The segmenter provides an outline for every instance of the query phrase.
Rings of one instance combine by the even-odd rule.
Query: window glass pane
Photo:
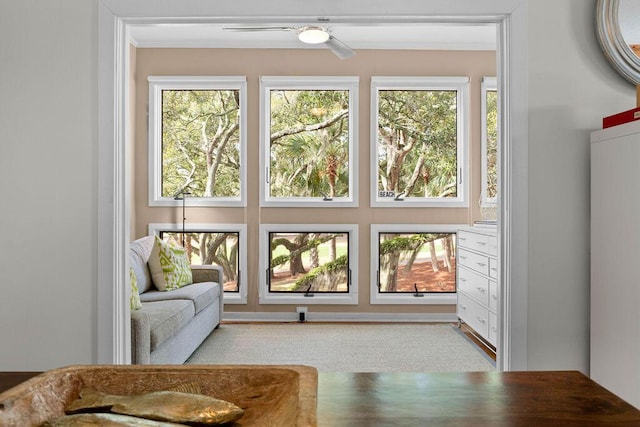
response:
[[[348,293],[349,267],[349,233],[345,232],[269,232],[269,245],[270,249],[269,258],[270,265],[268,282],[270,292]]]
[[[191,192],[191,197],[240,197],[240,120],[239,90],[166,90],[162,91],[162,197],[170,198],[183,191]]]
[[[492,199],[497,197],[497,124],[497,91],[493,90],[486,90],[486,121],[487,177],[486,187],[487,191],[486,197]]]
[[[239,292],[239,262],[238,258],[239,248],[239,232],[191,232],[183,233],[179,231],[175,232],[163,231],[159,233],[162,239],[186,248],[190,265],[216,265],[222,267],[224,279],[224,284],[223,288],[225,292]]]
[[[455,233],[379,233],[379,269],[379,293],[444,293],[456,291],[455,242]]]
[[[299,197],[328,198],[349,196],[349,90],[270,90],[270,123],[269,196],[278,198]]]
[[[458,146],[457,135],[457,90],[378,90],[378,127],[377,131],[378,175],[378,197],[417,198],[457,198],[457,172],[458,168],[457,155]]]

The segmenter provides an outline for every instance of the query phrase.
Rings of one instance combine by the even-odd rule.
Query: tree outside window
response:
[[[357,167],[355,160],[355,102],[358,78],[301,77],[262,77],[263,132],[263,166],[265,170],[265,180],[261,191],[263,206],[298,206],[322,203],[327,206],[355,205],[355,179]]]
[[[269,245],[271,249],[269,255],[269,292],[337,293],[348,292],[349,282],[349,238],[348,233],[340,232],[269,232]]]
[[[375,139],[375,160],[373,166],[375,173],[375,184],[372,199],[373,206],[398,206],[397,202],[407,202],[412,205],[431,206],[455,206],[465,202],[466,178],[464,174],[464,162],[466,142],[464,116],[468,78],[451,78],[442,81],[429,78],[373,77],[372,82],[373,107],[376,114],[371,133]]]
[[[457,304],[456,286],[456,237],[459,224],[371,224],[370,304]]]
[[[455,233],[379,233],[378,284],[379,293],[439,293],[456,292],[455,247]]]
[[[188,260],[190,265],[216,265],[222,267],[223,273],[223,286],[224,292],[239,292],[239,232],[190,232],[184,232],[184,247],[187,253]],[[182,246],[183,238],[183,233],[180,231],[160,231],[159,235],[161,239]]]
[[[244,184],[244,110],[245,85],[244,78],[149,77],[150,85],[150,206],[171,205],[175,197],[184,194],[188,195],[190,205],[218,205],[237,206],[243,204]]]
[[[482,101],[481,105],[482,123],[482,189],[481,206],[495,206],[498,193],[498,175],[497,171],[498,151],[498,112],[497,105],[498,99],[497,82],[495,77],[484,77],[482,84]]]

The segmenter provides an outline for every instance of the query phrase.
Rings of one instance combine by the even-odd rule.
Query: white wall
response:
[[[529,0],[529,251],[528,368],[533,370],[554,369],[578,369],[588,374],[589,358],[589,304],[590,186],[589,159],[590,153],[589,132],[601,127],[601,117],[635,107],[635,88],[616,73],[604,58],[595,34],[595,1],[573,0]]]
[[[0,210],[0,370],[39,370],[70,364],[95,362],[96,236],[97,231],[96,158],[97,109],[96,0],[25,0],[18,2],[0,1],[0,192],[4,197]],[[528,369],[588,369],[589,221],[589,131],[598,128],[602,117],[634,106],[634,88],[615,73],[606,62],[594,36],[594,1],[574,0],[529,0],[529,191],[530,197],[528,347]]]
[[[96,222],[96,126],[97,120],[96,67],[97,25],[96,2],[83,0],[0,1],[0,196],[0,370],[42,370],[63,365],[89,363],[94,360],[96,256],[95,244]]]

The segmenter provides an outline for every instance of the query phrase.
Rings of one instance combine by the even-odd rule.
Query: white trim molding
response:
[[[129,303],[125,290],[131,204],[127,189],[132,180],[126,168],[127,133],[131,124],[125,112],[130,101],[127,82],[129,70],[128,51],[131,41],[129,30],[136,26],[182,23],[196,25],[211,22],[268,24],[313,22],[320,16],[327,16],[325,5],[284,0],[272,4],[268,14],[255,15],[261,3],[257,0],[248,5],[243,2],[214,3],[208,0],[195,0],[188,2],[158,2],[154,0],[98,0],[98,142],[97,249],[96,292],[96,363],[111,364],[130,363]],[[498,370],[527,370],[528,245],[528,17],[527,0],[463,0],[452,2],[441,0],[397,0],[394,4],[394,14],[388,15],[388,4],[355,0],[336,4],[331,17],[344,23],[393,24],[450,23],[497,24],[497,47],[500,130],[498,225],[501,293],[497,365]]]
[[[248,291],[247,262],[247,224],[229,224],[207,223],[189,223],[184,226],[185,232],[199,232],[222,233],[227,232],[238,233],[238,283],[238,292],[224,292],[223,304],[246,304]],[[148,224],[148,235],[157,235],[163,231],[182,232],[182,224],[170,223],[152,223]]]
[[[102,364],[126,364],[131,362],[130,316],[128,276],[129,269],[128,246],[129,239],[130,203],[129,183],[131,179],[125,147],[128,120],[129,94],[128,74],[129,62],[129,48],[126,24],[101,2],[98,6],[99,47],[98,58],[99,65],[98,90],[98,198],[97,261],[96,284],[97,288],[96,317],[96,362]]]
[[[456,313],[363,313],[341,312],[320,312],[308,310],[305,317],[306,321],[311,322],[369,322],[374,323],[379,322],[402,323],[420,322],[431,323],[454,323],[458,321]],[[293,310],[289,312],[230,312],[225,310],[222,321],[252,322],[296,322],[298,319],[298,313]]]

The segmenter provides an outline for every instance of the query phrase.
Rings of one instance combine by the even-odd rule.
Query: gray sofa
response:
[[[222,268],[215,266],[198,266],[192,265],[193,283],[178,289],[169,291],[159,291],[154,287],[147,262],[153,248],[154,236],[147,236],[130,243],[130,264],[135,274],[142,308],[131,311],[132,364],[183,364],[193,352],[212,331],[219,326],[223,312]]]

